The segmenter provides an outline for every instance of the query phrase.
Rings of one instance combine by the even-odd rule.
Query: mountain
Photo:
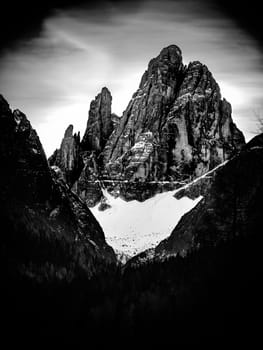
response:
[[[24,114],[17,109],[12,112],[6,100],[0,95],[0,161],[2,165],[0,176],[0,199],[1,245],[1,265],[9,281],[13,279],[31,279],[39,282],[72,280],[80,273],[85,275],[89,278],[105,269],[108,265],[116,263],[116,258],[112,248],[107,245],[102,229],[84,202],[80,200],[78,196],[71,191],[61,175],[61,171],[55,172],[49,166],[43,149],[37,134]],[[63,147],[67,147],[68,153],[74,155],[78,141],[72,134],[72,129],[68,129],[63,142]],[[70,170],[71,160],[62,154],[60,158],[64,165],[66,170]],[[69,171],[66,175],[70,175]]]
[[[109,90],[105,86],[101,91],[91,103],[90,106],[89,116],[85,133],[83,137],[82,144],[82,148],[86,150],[91,150],[95,151],[99,153],[103,150],[107,141],[113,130],[113,123],[111,109],[112,97]]]
[[[11,111],[6,101],[0,97],[0,158],[2,166],[0,175],[1,267],[2,314],[4,322],[2,333],[10,345],[46,345],[72,345],[76,347],[91,344],[97,348],[119,344],[157,346],[195,344],[253,344],[261,338],[260,322],[262,298],[260,278],[262,274],[261,253],[262,174],[263,166],[263,135],[259,135],[242,148],[233,158],[178,190],[159,194],[141,204],[147,206],[151,202],[165,200],[183,200],[188,196],[197,200],[197,205],[182,218],[170,236],[154,249],[129,260],[124,267],[118,266],[112,249],[106,244],[102,230],[90,211],[65,182],[65,173],[56,166],[49,167],[41,144],[25,115],[17,110]],[[110,197],[111,211],[115,209],[113,201],[124,202],[121,198]],[[125,205],[133,205],[131,200]],[[71,131],[65,137],[71,137]]]
[[[104,150],[104,161],[110,174],[119,177],[119,172],[130,180],[140,179],[159,180],[183,180],[191,176],[199,176],[211,169],[224,160],[229,158],[244,142],[242,134],[234,125],[231,118],[231,107],[225,100],[221,100],[220,90],[212,75],[205,66],[198,62],[191,62],[187,67],[183,67],[181,51],[177,46],[171,45],[161,51],[160,55],[150,61],[147,71],[143,75],[139,88],[133,97],[123,115],[120,125],[111,136]]]
[[[83,162],[81,157],[79,156],[80,152],[80,134],[73,134],[73,125],[69,125],[65,132],[64,136],[61,143],[60,149],[57,149],[49,159],[49,163],[51,166],[56,164],[62,172],[64,176],[64,180],[71,186],[73,185],[75,181],[79,178],[80,173],[83,167]]]
[[[100,94],[91,102],[89,116],[85,133],[80,145],[80,150],[76,156],[76,164],[83,164],[82,171],[73,186],[69,183],[73,189],[91,208],[103,198],[102,188],[106,188],[110,193],[126,200],[137,200],[142,201],[162,191],[176,188],[209,171],[238,152],[245,142],[243,135],[233,122],[231,115],[231,106],[226,100],[222,99],[219,87],[208,68],[198,61],[190,62],[186,67],[183,63],[181,50],[175,45],[170,45],[162,50],[158,56],[150,60],[148,67],[143,75],[138,89],[134,94],[122,116],[118,117],[111,112],[111,94],[107,88],[103,88]],[[50,164],[60,167],[65,174],[71,170],[53,154],[50,160]],[[60,151],[55,151],[70,158],[69,153],[73,154],[72,150],[65,147],[62,140]],[[80,170],[76,165],[76,174]]]
[[[203,195],[203,199],[191,210],[183,216],[168,238],[164,240],[155,248],[145,252],[134,258],[134,264],[151,260],[165,259],[171,256],[179,255],[183,257],[186,256],[193,251],[197,251],[202,248],[211,248],[216,246],[223,242],[230,242],[238,237],[244,238],[251,237],[260,237],[262,230],[261,223],[262,207],[263,185],[263,134],[260,134],[244,146],[240,153],[224,164],[218,167],[213,171],[181,189],[176,194],[177,199],[187,197],[193,199]]]

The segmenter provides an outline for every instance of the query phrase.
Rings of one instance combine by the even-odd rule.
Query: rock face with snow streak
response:
[[[261,232],[261,205],[263,193],[263,135],[261,134],[248,143],[240,153],[217,171],[208,191],[205,195],[204,200],[199,203],[192,211],[185,215],[167,240],[162,242],[156,249],[159,255],[165,252],[176,252],[183,254],[190,249],[216,245],[221,241],[230,240],[236,237],[246,235],[254,235]]]
[[[147,251],[136,257],[130,263],[137,265],[145,261],[166,259],[167,257],[176,255],[185,256],[190,252],[196,251],[201,248],[209,248],[214,247],[223,242],[230,242],[237,238],[260,237],[262,233],[261,219],[262,215],[263,179],[263,134],[257,136],[244,146],[240,153],[222,166],[217,168],[215,171],[176,193],[177,197],[186,196],[193,198],[202,194],[204,197],[194,208],[183,216],[168,238],[164,240],[154,249],[148,252]],[[202,185],[205,178],[209,183],[204,192]]]
[[[195,180],[188,184],[182,187],[177,191],[176,192],[174,196],[176,199],[180,199],[184,197],[187,197],[193,200],[201,196],[204,196],[210,189],[214,181],[217,174],[220,170],[228,161],[225,161],[210,171],[203,175],[195,179]]]
[[[83,171],[72,188],[85,200],[89,206],[94,206],[102,197],[101,186],[106,187],[109,192],[128,200],[136,199],[142,201],[161,191],[175,188],[200,176],[230,158],[239,151],[245,142],[243,135],[233,122],[231,115],[231,106],[226,100],[221,98],[219,86],[206,66],[197,61],[189,63],[188,67],[183,64],[181,50],[175,45],[170,45],[162,50],[158,56],[150,61],[147,69],[143,75],[138,89],[133,96],[121,118],[111,113],[111,94],[105,87],[91,104],[87,127],[81,145],[81,157],[83,165]]]
[[[73,193],[61,178],[55,174],[49,166],[43,149],[37,134],[24,114],[18,110],[12,112],[4,98],[0,94],[0,158],[1,164],[5,164],[0,174],[0,217],[1,221],[0,250],[1,265],[10,278],[28,278],[38,282],[61,281],[70,281],[79,274],[85,274],[88,278],[103,270],[107,265],[116,263],[116,258],[112,248],[107,245],[102,229],[84,202],[81,201],[77,195]],[[65,142],[72,137],[72,128],[65,135]]]

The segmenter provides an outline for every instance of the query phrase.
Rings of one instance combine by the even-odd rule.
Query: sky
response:
[[[114,113],[121,115],[139,84],[141,76],[146,69],[150,59],[158,55],[162,48],[171,44],[177,44],[182,50],[184,64],[197,59],[207,65],[220,86],[222,95],[231,103],[234,121],[243,132],[247,140],[254,136],[258,128],[257,115],[263,111],[263,69],[263,54],[261,38],[252,25],[253,19],[248,16],[248,20],[244,22],[243,12],[237,12],[236,18],[229,8],[219,6],[217,1],[194,0],[160,1],[147,0],[143,1],[99,1],[88,6],[82,2],[67,2],[65,7],[60,4],[46,8],[41,12],[28,13],[29,21],[20,23],[20,16],[17,17],[17,26],[8,31],[0,52],[0,92],[8,101],[13,109],[18,108],[26,114],[39,135],[48,157],[59,146],[66,127],[70,124],[83,135],[87,121],[90,102],[100,91],[102,87],[107,86],[113,96],[112,109]]]

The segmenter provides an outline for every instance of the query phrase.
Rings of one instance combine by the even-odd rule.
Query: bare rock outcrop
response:
[[[188,196],[193,199],[202,194],[202,200],[190,211],[183,216],[168,238],[164,240],[155,248],[144,252],[133,258],[130,262],[130,266],[137,266],[146,262],[155,261],[162,261],[178,255],[184,257],[201,249],[208,249],[216,247],[225,242],[232,242],[236,239],[243,240],[247,238],[260,237],[262,232],[261,226],[263,185],[263,134],[260,134],[243,147],[240,153],[208,175],[197,180],[177,192],[176,197]]]
[[[215,246],[223,241],[228,241],[237,237],[260,234],[261,232],[261,200],[263,192],[262,170],[263,168],[263,135],[261,134],[255,138],[245,146],[239,154],[215,172],[214,176],[210,182],[208,191],[202,193],[204,197],[202,201],[191,211],[184,216],[172,232],[170,237],[159,244],[155,251],[158,256],[168,254],[179,254],[184,256],[189,251],[199,249],[202,247],[210,247]]]
[[[90,110],[85,133],[83,137],[82,144],[82,148],[87,151],[92,150],[99,152],[103,150],[106,143],[109,137],[113,130],[113,123],[111,115],[111,107],[112,97],[109,90],[104,86],[101,91],[90,104]]]
[[[69,125],[65,132],[64,136],[62,140],[60,148],[56,150],[53,154],[49,159],[49,164],[52,166],[56,166],[60,168],[65,178],[65,181],[71,186],[78,178],[80,174],[81,170],[83,166],[82,158],[80,156],[80,134],[73,134],[73,125]]]
[[[244,138],[233,122],[231,116],[231,106],[226,100],[221,98],[220,89],[207,67],[199,62],[191,62],[187,67],[183,67],[181,52],[177,46],[173,45],[162,50],[158,57],[150,61],[148,69],[143,75],[140,87],[134,95],[125,112],[118,127],[114,131],[105,147],[103,154],[105,165],[111,177],[124,177],[132,180],[139,179],[143,181],[178,181],[192,178],[203,174],[232,156],[244,143]]]
[[[162,50],[158,56],[150,61],[147,69],[143,75],[138,89],[134,94],[126,109],[120,118],[111,112],[112,97],[108,89],[104,88],[91,103],[88,122],[84,136],[80,144],[80,160],[76,161],[83,166],[72,188],[86,201],[89,206],[94,206],[103,198],[102,187],[106,188],[110,193],[120,196],[126,200],[136,199],[142,201],[159,192],[178,187],[209,171],[221,163],[229,159],[238,152],[245,143],[244,136],[234,123],[231,114],[231,105],[221,95],[219,86],[206,66],[197,61],[191,62],[186,67],[183,63],[181,49],[175,45],[170,45]],[[60,167],[59,162],[55,164]]]

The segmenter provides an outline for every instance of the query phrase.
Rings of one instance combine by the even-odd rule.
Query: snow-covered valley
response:
[[[117,254],[123,254],[131,257],[149,248],[153,248],[162,240],[168,237],[182,216],[191,209],[201,200],[201,196],[193,200],[185,197],[178,200],[173,196],[178,189],[158,194],[144,202],[140,202],[135,200],[127,202],[120,198],[114,198],[106,190],[102,190],[107,202],[111,207],[101,212],[98,205],[90,209],[99,222],[104,231],[107,242],[113,247]]]

